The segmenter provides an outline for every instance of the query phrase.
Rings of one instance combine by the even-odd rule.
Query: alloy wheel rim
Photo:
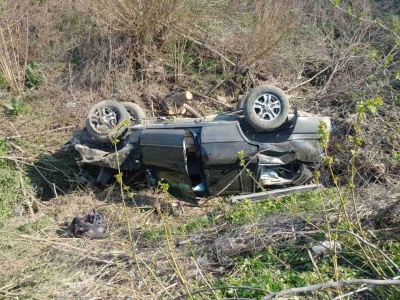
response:
[[[107,107],[100,107],[102,108],[97,108],[90,118],[90,123],[92,128],[97,132],[101,134],[106,134],[110,132],[117,124],[118,118],[117,113],[111,109]]]
[[[255,113],[256,116],[260,119],[264,121],[271,121],[276,119],[281,114],[282,108],[282,103],[281,101],[276,95],[268,93],[265,93],[258,97],[255,101],[253,105],[253,109]]]

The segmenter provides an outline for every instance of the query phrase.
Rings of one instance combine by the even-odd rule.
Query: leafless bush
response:
[[[229,50],[237,54],[238,64],[245,67],[252,67],[257,62],[268,60],[272,54],[276,53],[280,43],[286,38],[288,38],[299,23],[303,3],[298,1],[231,1],[229,4],[230,10],[235,12],[231,18],[226,21],[231,31],[227,32],[228,38],[232,42],[224,46],[230,46]]]
[[[98,12],[105,22],[118,32],[122,32],[131,37],[138,53],[149,55],[155,50],[161,47],[170,31],[176,30],[178,27],[187,30],[186,26],[190,24],[193,28],[197,15],[202,12],[207,5],[205,1],[183,1],[167,0],[159,1],[153,0],[149,1],[137,0],[119,0],[115,1],[107,0],[100,0],[96,6]]]

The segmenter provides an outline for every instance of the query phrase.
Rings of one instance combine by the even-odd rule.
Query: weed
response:
[[[214,213],[212,211],[212,213],[202,216],[199,217],[194,220],[190,220],[179,225],[179,232],[189,233],[214,226],[217,224]]]
[[[18,45],[20,41],[20,32],[15,28],[16,26],[5,25],[1,24],[0,27],[0,72],[3,84],[6,82],[13,94],[21,95],[23,92],[23,80],[22,71],[19,62],[20,57],[19,56]],[[21,21],[17,21],[16,24],[17,24]],[[11,37],[8,35],[11,34]]]
[[[272,254],[271,250],[266,250],[249,257],[242,259],[236,266],[234,272],[235,276],[224,276],[217,282],[216,286],[249,286],[266,290],[267,291],[279,291],[294,286],[304,286],[309,284],[310,280],[317,279],[308,271],[298,272],[296,267],[292,269],[288,263],[285,267],[278,263],[277,257]],[[250,290],[230,289],[225,292],[220,294],[221,297],[254,298],[259,298],[265,296],[265,292],[255,291]],[[299,255],[298,251],[293,251],[292,255],[297,258],[297,269],[300,263],[303,266],[309,262],[302,261],[304,255]],[[281,257],[290,254],[290,251],[280,252],[279,259],[287,263],[291,257]]]
[[[2,71],[0,69],[0,87],[4,87],[8,85],[8,83]]]
[[[78,48],[74,48],[74,49],[68,51],[69,56],[69,60],[71,64],[75,67],[79,66],[80,60],[79,52]]]
[[[217,225],[218,223],[215,217],[214,211],[209,214],[197,217],[196,219],[190,219],[186,221],[179,221],[175,224],[170,224],[169,229],[171,236],[177,237],[181,237],[187,234],[194,233]],[[157,227],[153,224],[152,226],[146,226],[142,233],[145,239],[152,241],[160,241],[165,239],[164,230],[165,229]],[[217,207],[216,210],[220,210]]]
[[[19,192],[20,188],[20,174],[10,162],[3,158],[7,153],[7,146],[5,140],[0,140],[0,204],[0,216],[1,218],[12,216],[13,208],[21,201]]]
[[[12,97],[12,98],[8,107],[8,112],[13,115],[18,116],[22,111],[23,106],[23,102],[16,97]]]
[[[27,69],[25,75],[25,86],[30,89],[37,89],[43,82],[43,77],[42,72],[38,64],[39,63],[33,62],[35,61],[30,61],[27,67]]]
[[[164,233],[164,229],[162,228],[155,228],[154,224],[150,225],[152,226],[146,226],[143,231],[143,238],[146,240],[151,241],[160,242],[165,239]]]
[[[294,213],[294,214],[302,212],[312,211],[319,208],[323,199],[327,200],[332,199],[333,195],[332,190],[328,189],[322,192],[306,192],[299,194],[294,194],[274,199],[268,199],[258,202],[253,202],[249,200],[246,200],[238,204],[233,205],[228,208],[225,213],[226,219],[228,221],[235,224],[242,225],[266,215],[285,211]]]
[[[17,228],[19,232],[26,234],[32,234],[42,230],[49,226],[53,223],[53,220],[48,216],[43,216],[41,218],[31,222],[26,223],[22,225]]]

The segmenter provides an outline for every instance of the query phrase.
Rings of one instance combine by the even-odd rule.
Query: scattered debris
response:
[[[274,190],[263,192],[254,193],[245,195],[235,196],[231,197],[231,202],[235,203],[245,199],[248,199],[252,201],[252,202],[256,202],[261,201],[267,198],[284,196],[285,195],[295,193],[302,193],[307,191],[311,191],[320,189],[321,191],[325,187],[321,184],[310,184],[304,186],[292,187]]]
[[[70,226],[70,231],[73,237],[84,238],[94,239],[103,238],[107,236],[107,226],[105,217],[101,214],[94,211],[84,215],[80,215],[74,218]]]
[[[341,244],[335,241],[325,241],[321,243],[317,245],[316,245],[311,248],[314,254],[318,255],[324,253],[328,252],[332,250],[337,251],[341,251],[342,249],[342,248]]]

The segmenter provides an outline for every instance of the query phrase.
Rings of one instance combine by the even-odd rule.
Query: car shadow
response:
[[[87,191],[93,194],[96,200],[106,203],[112,203],[121,204],[124,199],[126,205],[130,207],[140,207],[155,208],[161,204],[161,210],[164,210],[164,203],[178,201],[169,194],[159,193],[156,188],[151,188],[147,185],[144,172],[131,173],[126,171],[123,172],[123,178],[124,186],[129,188],[124,189],[124,197],[122,196],[120,187],[113,174],[107,185],[102,185],[96,184],[96,179],[101,170],[101,167],[85,164],[80,165],[76,160],[78,154],[74,151],[66,151],[61,149],[53,154],[47,154],[39,156],[37,160],[31,164],[25,166],[25,171],[36,193],[36,197],[43,201],[48,201],[61,196],[70,194],[76,191]]]
[[[60,195],[65,195],[75,190],[84,185],[75,178],[74,174],[78,172],[79,174],[79,167],[76,163],[73,152],[65,152],[60,150],[52,154],[44,154],[39,156],[32,164],[26,165],[24,169],[30,181],[30,184],[34,187],[37,197],[42,200],[51,200],[52,198],[56,198]]]

